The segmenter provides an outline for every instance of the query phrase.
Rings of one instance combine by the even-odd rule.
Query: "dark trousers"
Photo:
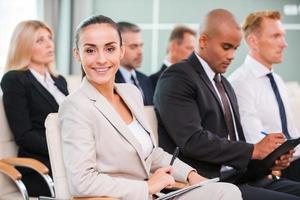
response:
[[[291,180],[300,182],[300,158],[292,162],[291,163],[289,167],[282,171],[282,177],[286,178]]]
[[[22,168],[18,167],[17,169],[19,170],[22,175],[22,181],[26,187],[28,193],[30,197],[46,196],[50,197],[51,195],[51,194],[46,182],[45,181],[42,177],[41,175],[40,175],[36,172],[30,169],[26,168]]]
[[[262,179],[258,181],[246,184],[240,185],[239,187],[242,193],[243,199],[246,200],[265,200],[269,199],[274,200],[300,200],[300,183],[282,178],[278,180],[276,180]]]

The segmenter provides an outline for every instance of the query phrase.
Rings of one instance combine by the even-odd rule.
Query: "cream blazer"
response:
[[[169,166],[171,155],[163,151],[160,147],[154,146],[153,150],[146,160],[142,159],[142,148],[139,142],[135,138],[125,123],[116,111],[103,95],[96,90],[85,78],[79,89],[66,98],[60,107],[59,112],[59,117],[62,140],[63,157],[66,169],[70,192],[74,196],[111,196],[126,200],[145,200],[153,198],[148,194],[148,185],[146,181],[149,177],[150,173],[161,167]],[[115,90],[121,97],[129,108],[132,113],[146,131],[150,134],[153,144],[155,144],[153,135],[146,119],[143,107],[143,100],[139,91],[136,87],[131,84],[115,84]],[[174,176],[176,180],[186,182],[188,173],[193,169],[176,158],[174,165]]]

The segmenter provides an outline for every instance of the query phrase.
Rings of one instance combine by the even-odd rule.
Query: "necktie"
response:
[[[131,75],[130,80],[131,78],[132,83],[139,89],[143,97],[143,100],[145,100],[144,94],[142,88],[141,88],[139,83],[137,79],[134,75]]]
[[[232,115],[230,108],[230,104],[228,98],[227,98],[225,90],[223,85],[221,81],[221,77],[220,74],[216,74],[213,80],[215,81],[215,84],[218,91],[220,95],[223,106],[224,116],[227,128],[227,131],[229,136],[232,141],[236,140],[235,132]]]
[[[282,127],[282,131],[286,138],[289,139],[291,138],[289,133],[288,130],[287,125],[287,121],[286,114],[283,102],[281,97],[276,83],[274,79],[274,77],[272,73],[267,74],[267,76],[269,79],[274,93],[278,104],[280,115],[281,123]]]

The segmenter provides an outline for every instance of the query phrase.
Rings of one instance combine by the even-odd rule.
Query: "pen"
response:
[[[260,132],[260,133],[266,136],[269,134],[263,131]]]
[[[172,166],[175,160],[179,153],[179,147],[176,147],[171,160],[170,165],[171,166]]]

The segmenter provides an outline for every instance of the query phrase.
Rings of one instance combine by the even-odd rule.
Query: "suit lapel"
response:
[[[87,95],[90,100],[94,102],[94,106],[120,134],[121,135],[127,140],[129,144],[131,144],[136,151],[141,161],[147,174],[149,170],[146,170],[149,167],[146,167],[142,154],[143,154],[142,150],[142,146],[140,144],[133,135],[125,123],[121,118],[117,112],[113,107],[100,92],[98,92],[94,86],[92,86],[84,77],[81,87],[83,92]],[[133,106],[129,105],[128,105],[131,110]],[[126,104],[128,103],[125,99]]]
[[[42,86],[31,73],[28,69],[27,74],[29,79],[32,84],[37,90],[47,101],[56,111],[58,109],[58,105],[56,101],[52,95],[47,91],[47,89]]]
[[[161,72],[162,73],[166,68],[167,70],[167,66],[164,64],[163,64],[160,70]]]
[[[152,141],[153,146],[155,147],[156,141],[154,140],[156,140],[154,136],[147,120],[146,121],[144,110],[139,109],[139,107],[134,99],[126,93],[126,91],[118,89],[118,85],[116,85],[116,90],[117,88],[118,93],[122,98],[125,103],[129,108],[132,113],[136,119],[140,124],[146,131],[149,134]],[[149,173],[151,167],[152,159],[153,152],[147,157],[146,161],[145,159],[144,161],[140,155],[141,160],[143,163],[147,173],[148,171]],[[154,147],[153,150],[155,149]]]
[[[122,75],[119,69],[116,73],[115,78],[115,82],[118,83],[125,83],[125,80]]]
[[[68,88],[64,86],[66,85],[62,82],[62,80],[57,77],[51,75],[51,77],[55,83],[55,85],[63,94],[67,96],[69,93],[67,89]]]
[[[132,113],[135,117],[136,119],[150,135],[150,136],[152,140],[153,144],[155,144],[155,139],[152,133],[151,128],[150,128],[148,123],[145,117],[143,110],[140,110],[135,101],[123,90],[119,90],[117,85],[116,84],[116,88],[118,92],[118,93],[122,98],[125,103],[129,108]]]
[[[220,109],[223,113],[224,115],[224,111],[222,107],[222,104],[211,82],[205,72],[200,62],[194,53],[192,53],[188,59],[195,70],[200,76],[203,81],[207,86],[212,93],[214,97],[217,101],[219,103]],[[222,81],[223,85],[228,97],[233,111],[234,117],[235,122],[237,130],[239,136],[239,140],[245,141],[245,136],[244,138],[242,127],[239,120],[239,112],[236,103],[233,102],[236,102],[234,98],[234,94],[232,94],[230,86],[227,80],[222,76]]]
[[[204,70],[203,67],[198,59],[195,54],[196,53],[192,53],[190,57],[187,59],[191,62],[191,66],[197,71],[200,76],[200,77],[207,86],[219,104],[220,107],[223,113],[222,104],[219,98],[217,93],[216,93],[215,89],[212,84]]]

